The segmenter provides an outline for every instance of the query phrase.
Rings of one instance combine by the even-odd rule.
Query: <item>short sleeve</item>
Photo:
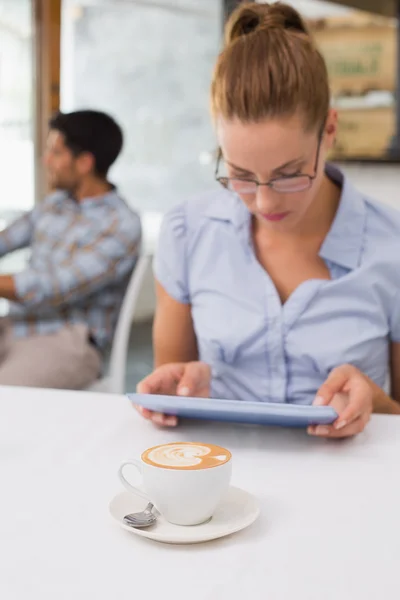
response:
[[[185,208],[181,205],[168,212],[164,218],[161,228],[156,252],[154,262],[154,274],[156,279],[163,287],[169,295],[179,302],[185,304],[190,304],[190,296],[188,286],[187,264],[188,260],[187,237],[188,237]]]

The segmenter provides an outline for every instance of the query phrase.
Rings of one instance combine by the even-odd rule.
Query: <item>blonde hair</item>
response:
[[[253,2],[240,5],[232,14],[225,27],[225,46],[218,58],[214,71],[211,89],[211,109],[214,118],[221,116],[229,120],[236,118],[243,122],[257,122],[266,118],[289,117],[299,112],[303,118],[306,131],[322,126],[329,110],[330,98],[327,69],[323,58],[317,49],[303,19],[295,9],[283,3],[263,4]]]

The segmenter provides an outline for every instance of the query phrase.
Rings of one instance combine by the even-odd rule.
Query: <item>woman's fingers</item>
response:
[[[207,364],[200,362],[193,362],[189,363],[176,363],[163,365],[154,371],[137,385],[137,394],[151,394],[193,396],[208,396],[209,392],[211,376],[211,369]],[[144,418],[149,419],[156,425],[160,426],[175,427],[178,423],[177,416],[154,413],[140,406],[136,406],[137,410]]]
[[[350,392],[349,393],[349,400],[347,406],[339,413],[339,417],[334,426],[337,430],[345,430],[347,426],[358,420],[365,415],[369,421],[369,417],[372,412],[372,393],[366,381],[360,378],[360,381],[354,381]]]
[[[177,417],[172,415],[167,415],[160,413],[152,413],[151,417],[151,421],[158,426],[165,427],[175,427],[178,423]]]
[[[330,437],[344,437],[347,435],[354,435],[349,431],[353,431],[352,423],[362,423],[366,418],[368,422],[373,406],[373,393],[367,379],[358,369],[351,365],[343,365],[331,371],[325,382],[319,389],[313,405],[331,405],[338,413],[338,418],[331,428],[339,433],[333,436],[331,429],[321,425],[319,431],[321,435],[326,435]],[[310,433],[315,435],[316,428],[311,428]]]
[[[338,418],[333,425],[334,429],[339,431],[344,429],[354,421],[358,419],[366,412],[368,412],[368,403],[365,402],[365,390],[358,392],[357,387],[357,382],[353,383],[351,393],[347,394],[335,394],[330,404],[336,411],[338,415]]]
[[[137,384],[136,393],[145,395],[152,394],[163,393],[158,391],[161,390],[165,387],[165,383],[161,375],[155,372],[150,375]]]
[[[166,415],[161,413],[153,412],[138,405],[134,405],[135,409],[139,412],[140,415],[146,419],[151,420],[155,424],[159,426],[163,426],[172,427],[176,426],[178,424],[178,420],[176,416],[170,415]]]
[[[343,392],[346,388],[350,377],[355,372],[355,368],[350,365],[343,365],[332,370],[325,381],[319,389],[315,397],[314,405],[329,405],[336,394]]]
[[[340,429],[337,429],[333,426],[318,425],[309,427],[307,431],[309,435],[333,439],[339,439],[353,436],[358,434],[362,432],[365,428],[371,416],[364,414],[346,426]]]
[[[200,362],[191,362],[189,363],[176,363],[164,365],[156,369],[137,385],[137,393],[142,394],[157,394],[190,396],[191,395],[197,396],[199,392],[209,389],[211,378],[211,370],[208,364]]]
[[[208,390],[210,386],[211,374],[211,369],[207,364],[200,362],[192,362],[186,364],[182,377],[179,382],[177,390],[178,395],[187,396],[197,396],[203,392],[203,390]]]
[[[176,393],[176,389],[177,383],[180,379],[184,371],[184,364],[171,364],[162,366],[154,371],[137,385],[137,393],[142,394],[161,394],[168,395]],[[165,427],[173,427],[178,424],[178,420],[176,416],[163,414],[158,412],[153,412],[140,406],[136,406],[137,410],[142,416],[158,426]]]
[[[144,408],[144,407],[138,405],[134,405],[134,408],[138,411],[141,416],[147,419],[150,419],[153,413],[149,410]]]
[[[156,369],[139,383],[136,390],[140,394],[163,394],[167,395],[176,393],[176,385],[182,377],[186,366],[182,363],[174,363],[172,364],[165,365]]]

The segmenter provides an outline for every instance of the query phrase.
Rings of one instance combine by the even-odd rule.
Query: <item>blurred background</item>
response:
[[[59,108],[66,111],[82,108],[97,108],[112,114],[124,128],[126,142],[123,153],[111,174],[111,180],[117,184],[128,202],[140,212],[143,220],[146,250],[152,253],[163,213],[185,197],[213,185],[213,156],[215,141],[208,113],[208,94],[212,67],[221,45],[224,20],[239,0],[0,0],[0,162],[2,186],[0,198],[0,229],[22,212],[43,199],[46,189],[41,163],[49,116]],[[334,104],[339,109],[339,135],[332,159],[339,162],[360,189],[382,201],[400,207],[400,109],[398,102],[400,61],[398,26],[400,18],[400,0],[342,0],[338,2],[321,2],[317,0],[298,0],[292,2],[308,20],[328,65]],[[142,291],[132,334],[127,380],[129,390],[151,367],[151,320],[155,304],[150,272]],[[1,270],[17,270],[23,262],[24,254],[20,252],[2,261]]]

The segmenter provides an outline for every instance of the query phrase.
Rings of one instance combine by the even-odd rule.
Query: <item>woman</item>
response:
[[[137,387],[140,393],[164,393],[279,402],[333,404],[340,416],[332,427],[311,427],[308,433],[330,437],[344,437],[363,431],[372,411],[400,413],[400,215],[363,197],[336,168],[324,162],[336,138],[337,114],[330,106],[328,79],[323,59],[315,47],[299,14],[290,5],[243,4],[233,13],[226,27],[225,47],[216,64],[211,91],[212,110],[220,151],[215,173],[221,189],[203,195],[174,209],[166,216],[161,233],[155,268],[158,301],[154,329],[155,371]],[[141,411],[159,425],[175,425],[176,418]],[[390,361],[392,366],[392,399],[383,391]]]

